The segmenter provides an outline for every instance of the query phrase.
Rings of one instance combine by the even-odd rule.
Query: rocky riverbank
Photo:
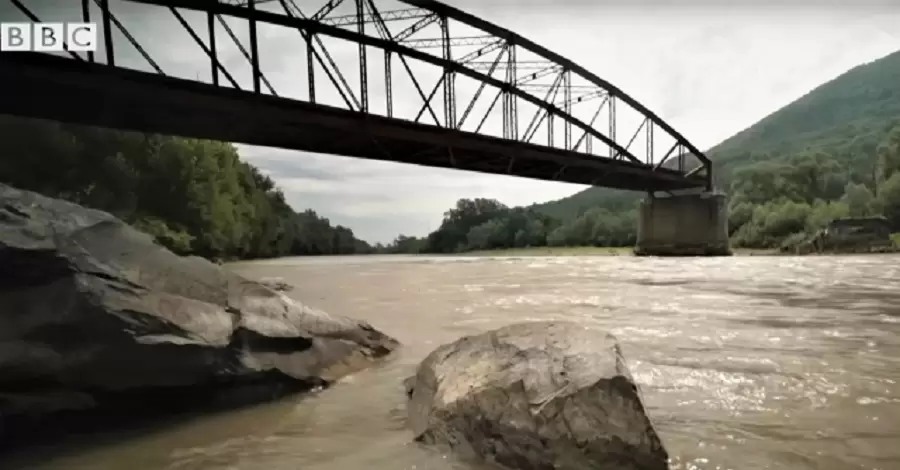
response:
[[[327,386],[340,377],[371,365],[398,347],[398,342],[364,322],[325,313],[297,302],[263,284],[246,279],[198,257],[180,257],[159,246],[152,239],[109,214],[0,184],[0,421],[0,446],[15,445],[52,429],[64,432],[70,426],[127,420],[166,411],[215,406],[233,406]]]

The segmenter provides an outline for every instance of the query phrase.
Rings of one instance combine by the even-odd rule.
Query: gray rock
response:
[[[287,283],[280,277],[268,277],[266,278],[262,278],[257,280],[257,282],[275,291],[280,292],[289,292],[295,287]]]
[[[421,363],[414,377],[404,383],[408,397],[408,422],[418,441],[448,446],[466,457],[474,457],[519,470],[662,470],[668,468],[668,456],[647,415],[616,340],[612,335],[585,325],[563,322],[537,322],[516,324],[478,335],[466,337],[438,348]]]
[[[301,304],[261,284],[243,278],[215,264],[196,257],[180,257],[154,243],[153,239],[106,213],[0,184],[0,416],[8,426],[18,417],[38,416],[56,411],[93,409],[111,403],[142,406],[151,398],[161,402],[180,402],[192,397],[199,403],[221,398],[216,392],[240,385],[251,400],[327,385],[340,377],[367,366],[399,346],[397,341],[362,321],[331,315]]]

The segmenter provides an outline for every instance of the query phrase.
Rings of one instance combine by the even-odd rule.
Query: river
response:
[[[562,319],[601,325],[618,336],[655,424],[671,456],[673,470],[851,469],[896,470],[900,464],[900,256],[817,257],[754,257],[667,259],[603,256],[516,259],[391,257],[296,258],[232,265],[234,270],[251,277],[280,276],[297,287],[290,295],[327,311],[365,319],[405,343],[397,358],[380,368],[359,373],[318,395],[185,420],[168,426],[124,435],[93,437],[89,443],[42,450],[40,461],[9,467],[33,470],[440,470],[475,468],[446,455],[410,443],[411,435],[404,427],[402,381],[435,346],[461,336],[518,321]]]

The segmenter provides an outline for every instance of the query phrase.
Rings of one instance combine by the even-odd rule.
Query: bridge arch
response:
[[[457,20],[497,37],[507,42],[524,48],[552,63],[557,64],[560,69],[572,71],[605,92],[610,97],[620,99],[642,114],[650,122],[659,127],[675,139],[676,145],[675,149],[664,155],[662,159],[668,159],[672,154],[681,155],[689,154],[701,162],[701,167],[694,169],[706,171],[711,176],[711,163],[707,156],[664,120],[635,99],[614,85],[574,62],[518,34],[490,22],[438,1],[434,0],[399,0],[404,3],[424,8]],[[621,155],[627,156],[631,153],[621,149]]]
[[[421,164],[642,190],[670,190],[712,186],[711,161],[679,132],[627,93],[573,62],[513,32],[441,2],[430,0],[396,0],[410,8],[395,10],[380,9],[374,0],[321,0],[325,3],[314,13],[302,12],[293,0],[123,0],[168,8],[209,56],[216,86],[222,78],[241,88],[216,56],[216,37],[211,25],[207,40],[191,27],[179,11],[190,10],[206,13],[210,25],[216,17],[253,67],[252,93],[263,94],[266,88],[277,97],[260,64],[256,30],[261,23],[299,30],[307,46],[307,60],[316,61],[339,92],[349,111],[369,116],[355,128],[378,122],[370,106],[367,82],[374,66],[366,60],[366,47],[381,49],[386,54],[385,67],[389,68],[394,56],[399,58],[423,104],[417,116],[404,118],[417,124],[427,113],[441,132],[431,134],[431,148],[421,151],[449,153],[449,164],[430,160]],[[319,39],[321,35],[359,44],[359,88],[354,92]],[[117,26],[161,76],[165,74],[112,14],[109,5],[115,0],[93,0],[101,9],[102,38],[108,51],[112,50],[110,30]],[[440,68],[442,77],[428,94],[406,62],[407,57]],[[481,126],[502,99],[502,140],[508,148],[500,151],[496,140],[476,139],[489,136]],[[456,77],[467,77],[479,85],[461,115],[457,111]],[[493,101],[474,131],[469,118],[487,85],[497,91]],[[250,46],[243,46],[221,17],[245,20],[250,28]],[[473,36],[450,35],[452,21],[479,33]],[[587,118],[575,113],[575,106],[598,102]],[[624,125],[619,103],[634,112],[630,128]],[[392,90],[387,86],[387,119],[405,119],[392,113]],[[547,142],[538,145],[532,141],[541,125],[547,132]],[[409,22],[402,31],[391,31],[387,23],[402,20]],[[313,74],[309,74],[309,103],[316,104]],[[355,12],[337,16],[340,5],[355,6]],[[463,151],[453,155],[456,148],[471,151],[470,161],[460,163]],[[520,102],[537,109],[533,115],[519,110]],[[687,157],[701,164],[692,170],[685,167]],[[643,139],[643,152],[631,147],[639,138]],[[112,55],[107,55],[106,67],[115,66]],[[433,99],[439,88],[443,89],[443,100]],[[289,148],[318,151],[299,144]],[[494,163],[475,162],[486,157],[494,158]],[[505,69],[506,77],[494,76],[498,69]],[[531,117],[523,129],[519,117]],[[556,139],[554,128],[563,133],[563,139]],[[347,150],[344,155],[369,157]],[[413,148],[398,144],[397,152]],[[430,31],[437,31],[432,37],[422,37]],[[602,150],[593,151],[594,140]],[[170,82],[169,87],[187,86]]]

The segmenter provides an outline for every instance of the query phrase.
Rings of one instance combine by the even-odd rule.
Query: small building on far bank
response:
[[[827,227],[810,239],[799,251],[804,252],[846,252],[850,253],[891,251],[894,247],[891,237],[891,227],[889,222],[885,217],[878,216],[874,217],[856,217],[836,219],[829,223]]]
[[[845,239],[857,238],[877,240],[890,242],[891,232],[891,227],[889,221],[883,216],[870,217],[845,218],[833,220],[826,228],[826,233],[829,237]]]

